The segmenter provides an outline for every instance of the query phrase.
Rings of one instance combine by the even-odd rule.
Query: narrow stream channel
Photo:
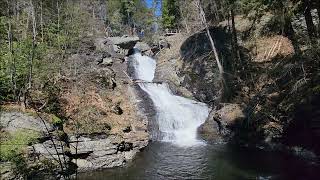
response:
[[[207,144],[197,138],[197,128],[204,122],[208,115],[209,109],[205,104],[174,95],[166,84],[151,83],[154,77],[156,62],[151,58],[137,53],[133,55],[135,72],[136,78],[142,81],[139,85],[142,90],[146,92],[152,101],[155,107],[156,115],[154,119],[158,124],[159,134],[155,142],[150,143],[148,147],[136,157],[134,161],[121,168],[109,169],[88,173],[80,174],[79,180],[91,179],[96,180],[112,179],[119,180],[151,180],[184,179],[205,179],[228,180],[257,179],[261,180],[272,179],[314,179],[319,169],[312,164],[305,163],[303,160],[298,159],[286,154],[236,148],[221,144]]]

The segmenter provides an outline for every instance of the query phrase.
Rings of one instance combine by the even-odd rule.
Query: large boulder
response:
[[[113,144],[112,143],[110,139],[99,139],[95,140],[87,137],[81,137],[77,139],[73,136],[70,139],[70,153],[74,155],[88,154],[92,154],[91,153],[96,156],[102,156],[109,155],[117,153],[117,146]]]
[[[122,166],[126,161],[125,156],[122,154],[116,154],[114,155],[110,155],[102,156],[98,158],[91,156],[85,159],[73,159],[72,162],[76,164],[78,168],[78,171],[82,172],[92,170],[107,168],[110,168]]]
[[[70,148],[70,152],[74,158],[72,161],[74,163],[78,166],[78,170],[81,171],[94,170],[96,169],[109,168],[121,166],[126,162],[132,159],[139,150],[138,148],[134,148],[133,143],[122,141],[115,136],[101,137],[89,137],[81,136],[77,138],[76,136],[69,136]]]
[[[112,42],[113,44],[118,46],[123,49],[132,49],[139,40],[139,37],[135,36],[124,36],[120,37],[111,37],[107,38],[107,40]]]
[[[230,138],[231,134],[229,133],[233,131],[231,131],[234,127],[239,125],[246,117],[243,110],[244,108],[242,107],[238,104],[223,104],[221,108],[219,110],[215,110],[211,111],[205,123],[199,127],[198,131],[202,138],[208,141],[219,142],[224,141],[222,140],[226,139]]]
[[[209,117],[208,118],[205,122],[205,123],[201,125],[198,129],[199,134],[204,140],[212,142],[220,142],[224,139],[222,139],[222,135],[220,131],[220,127],[219,126],[218,121],[216,121],[214,115],[213,117],[213,113],[210,113]]]
[[[109,40],[105,38],[98,38],[95,40],[95,44],[94,42],[97,51],[106,52],[108,52],[110,54],[115,54],[114,44]]]
[[[67,166],[70,161],[70,159],[67,155],[68,148],[66,143],[65,142],[53,139],[54,140],[48,140],[42,143],[40,143],[34,144],[28,147],[28,153],[29,157],[36,157],[40,160],[48,160],[54,165],[57,167],[61,164],[57,164],[61,162],[63,166]]]
[[[14,133],[18,131],[24,130],[33,131],[37,132],[41,134],[45,134],[54,130],[54,128],[51,124],[46,121],[28,114],[21,112],[17,112],[13,111],[11,112],[0,112],[0,125],[2,129],[10,133]]]
[[[225,126],[229,126],[230,127],[236,124],[241,121],[246,117],[243,110],[243,106],[242,108],[239,104],[224,104],[222,107],[222,108],[215,112],[215,116],[219,116],[217,118],[221,120],[221,121]]]
[[[216,62],[212,54],[212,48],[209,40],[205,31],[201,31],[201,32],[194,34],[186,39],[181,46],[180,51],[181,59],[182,61],[179,69],[178,76],[182,79],[181,85],[187,89],[192,92],[194,97],[199,100],[206,103],[211,104],[213,100],[221,96],[221,80],[216,77],[220,77],[218,68]],[[217,27],[211,27],[210,32],[216,36],[213,36],[218,51],[221,56],[225,65],[224,70],[226,72],[230,72],[230,64],[228,67],[227,65],[233,62],[232,53],[232,47],[230,41],[227,39],[231,39],[229,34],[224,31],[224,29]]]
[[[147,43],[143,42],[137,42],[135,46],[133,47],[137,49],[138,49],[142,52],[145,52],[151,49],[151,48]]]

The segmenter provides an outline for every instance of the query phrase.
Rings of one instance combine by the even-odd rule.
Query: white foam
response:
[[[209,109],[206,104],[197,102],[186,98],[174,95],[169,88],[167,84],[145,83],[139,83],[139,85],[150,97],[154,103],[157,114],[156,116],[160,131],[163,136],[160,140],[163,141],[172,142],[180,146],[191,146],[200,144],[204,144],[199,140],[197,140],[197,129],[200,125],[204,123],[209,113]],[[145,56],[141,56],[141,54],[135,54],[134,57],[136,62],[135,65],[135,69],[136,77],[142,80],[147,81],[151,81],[154,77],[155,68],[156,64],[155,60],[149,57]]]

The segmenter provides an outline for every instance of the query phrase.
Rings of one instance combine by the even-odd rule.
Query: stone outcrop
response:
[[[135,155],[146,147],[149,141],[148,127],[148,122],[146,118],[138,112],[135,97],[135,92],[129,83],[130,79],[127,74],[127,65],[124,60],[126,48],[132,48],[139,39],[132,37],[114,37],[110,39],[102,38],[96,39],[94,45],[87,43],[91,47],[85,47],[83,51],[72,55],[66,60],[66,64],[61,73],[63,75],[57,80],[56,84],[64,90],[57,99],[59,103],[61,110],[68,119],[62,120],[63,125],[59,127],[52,125],[51,115],[43,114],[44,122],[35,115],[29,115],[25,112],[15,111],[10,112],[5,111],[0,113],[0,120],[1,130],[5,132],[14,133],[19,130],[25,129],[39,132],[44,135],[40,137],[37,142],[27,147],[24,151],[25,157],[33,163],[50,162],[55,166],[51,169],[56,173],[61,172],[61,163],[64,170],[69,167],[77,167],[79,171],[85,171],[106,168],[118,167],[133,159]],[[71,74],[69,67],[75,67]],[[139,43],[142,46],[147,44]]]
[[[147,144],[148,139],[145,139],[143,144],[137,144],[133,142],[127,141],[128,142],[122,141],[119,137],[111,135],[107,137],[101,138],[93,137],[87,137],[81,136],[77,138],[74,136],[69,137],[70,147],[70,152],[74,158],[73,158],[72,162],[78,166],[78,171],[83,171],[99,169],[105,168],[118,167],[123,165],[127,162],[133,159],[136,153],[143,149]]]
[[[142,52],[145,52],[151,49],[151,48],[147,43],[143,42],[137,42],[135,46],[133,47],[138,49]]]
[[[37,132],[41,134],[46,134],[54,130],[52,125],[46,121],[43,121],[39,118],[29,115],[25,113],[15,111],[9,112],[7,112],[3,111],[5,112],[0,112],[0,125],[2,128],[2,130],[12,133],[22,130],[33,131]]]
[[[187,97],[193,97],[192,93],[182,86],[183,78],[185,77],[180,77],[179,75],[179,71],[181,68],[183,64],[182,60],[180,57],[180,48],[186,37],[181,34],[175,34],[177,35],[167,37],[163,37],[161,38],[166,38],[166,41],[171,45],[170,49],[168,48],[162,49],[160,54],[159,52],[155,57],[157,61],[156,71],[155,74],[154,81],[157,82],[165,82],[169,84],[171,90],[173,90],[175,94],[181,95]],[[157,48],[159,48],[158,45]]]
[[[232,130],[240,126],[240,125],[246,117],[244,113],[244,107],[242,107],[238,104],[223,104],[221,108],[217,110],[212,110],[209,115],[205,123],[198,128],[199,132],[202,138],[206,140],[216,142],[220,142],[226,140],[231,137]]]
[[[12,168],[13,164],[9,162],[0,162],[0,175],[1,179],[6,180],[11,180],[24,179],[18,175],[17,176]]]
[[[152,57],[154,54],[152,50],[151,49],[151,48],[147,43],[143,42],[137,42],[135,46],[134,47],[135,49],[139,49],[140,52],[144,55]],[[129,55],[133,53],[128,53]]]
[[[134,37],[128,36],[124,36],[120,37],[111,37],[107,38],[107,41],[111,41],[112,44],[118,46],[123,49],[132,49],[139,40],[139,37],[135,36]]]
[[[137,112],[135,101],[135,93],[130,86],[129,82],[130,80],[126,73],[127,65],[122,59],[126,54],[121,51],[127,51],[134,46],[139,39],[135,37],[110,37],[100,43],[96,43],[96,49],[103,49],[90,56],[84,56],[77,58],[81,61],[84,61],[89,64],[79,73],[78,83],[81,85],[77,87],[86,90],[85,106],[81,107],[82,104],[77,100],[80,95],[72,96],[68,94],[62,98],[67,99],[67,114],[71,116],[72,120],[64,126],[65,132],[67,133],[68,153],[70,154],[71,162],[76,164],[78,171],[86,171],[107,168],[118,167],[133,159],[135,155],[147,145],[149,141],[147,129],[147,120],[140,116]],[[81,129],[74,129],[76,123],[82,124]],[[78,116],[74,116],[74,112],[80,112]],[[109,47],[114,51],[107,51]],[[90,119],[85,120],[89,115]],[[101,42],[98,38],[97,42]]]
[[[182,61],[180,68],[176,71],[178,71],[178,75],[182,80],[181,85],[190,91],[197,100],[204,102],[208,104],[211,104],[222,96],[223,92],[221,92],[221,81],[218,69],[216,62],[212,53],[212,49],[208,38],[205,32],[201,31],[187,38],[183,43],[180,48],[180,57]],[[227,39],[231,37],[227,34],[223,28],[213,27],[210,30],[211,34],[215,34],[213,35],[214,40],[221,59],[224,63],[224,72],[230,72],[230,64],[233,60],[232,61],[231,44]]]
[[[114,54],[116,52],[114,48],[114,45],[109,41],[105,38],[96,38],[94,43],[94,47],[95,46],[97,51],[103,52],[107,52],[111,54]]]

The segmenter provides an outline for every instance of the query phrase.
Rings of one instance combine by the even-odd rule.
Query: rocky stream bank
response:
[[[66,61],[66,65],[61,74],[55,81],[58,86],[63,87],[55,99],[63,118],[14,105],[7,105],[2,107],[0,117],[1,135],[4,139],[23,132],[22,136],[34,134],[35,139],[22,146],[23,150],[19,156],[23,156],[25,160],[24,165],[28,173],[20,172],[15,168],[11,169],[12,162],[1,162],[1,179],[13,179],[48,176],[48,178],[57,177],[66,177],[74,173],[122,166],[133,159],[136,154],[147,146],[149,141],[148,122],[145,116],[139,111],[137,103],[137,94],[130,78],[127,74],[127,62],[125,57],[130,49],[139,41],[139,37],[118,37],[89,39],[83,39],[83,51],[75,53]],[[20,145],[5,141],[1,143],[1,147],[16,148]]]
[[[199,129],[200,136],[209,142],[217,143],[222,142],[234,143],[241,146],[252,147],[269,151],[277,151],[288,152],[318,163],[319,143],[314,140],[319,138],[319,106],[317,102],[319,95],[318,86],[320,77],[314,72],[319,72],[312,63],[316,55],[304,49],[304,62],[299,61],[300,57],[295,51],[293,44],[288,38],[280,35],[263,33],[271,18],[266,15],[261,22],[253,27],[249,20],[241,16],[237,17],[236,26],[241,60],[236,60],[232,46],[231,35],[228,31],[227,22],[221,22],[218,26],[212,27],[211,31],[225,69],[224,82],[226,83],[224,89],[219,76],[219,72],[214,59],[209,41],[204,30],[187,36],[179,34],[164,38],[170,43],[170,49],[164,49],[155,57],[158,61],[155,80],[167,82],[175,93],[207,103],[213,108],[207,120]],[[307,118],[301,118],[303,113]]]

